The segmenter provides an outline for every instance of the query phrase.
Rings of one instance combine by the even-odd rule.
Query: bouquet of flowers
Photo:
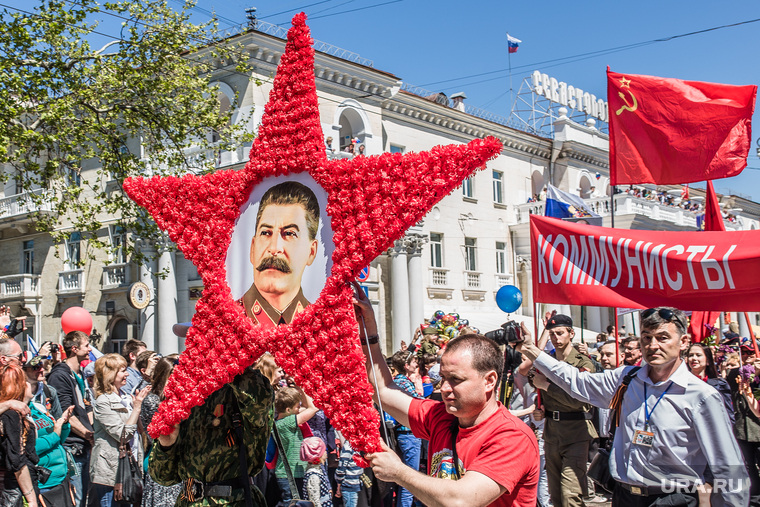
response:
[[[703,324],[707,329],[709,333],[708,335],[704,337],[704,341],[707,346],[713,347],[717,345],[719,341],[718,335],[718,331],[717,327],[709,324]]]
[[[739,377],[742,382],[748,385],[751,389],[755,398],[760,400],[760,372],[757,371],[754,365],[750,364],[745,364],[739,368]]]

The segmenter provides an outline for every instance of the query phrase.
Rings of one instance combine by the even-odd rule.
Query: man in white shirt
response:
[[[613,506],[696,505],[698,489],[703,483],[712,484],[711,506],[747,507],[749,500],[749,479],[726,413],[721,396],[716,390],[690,373],[681,355],[689,345],[684,312],[673,308],[662,307],[641,311],[641,344],[644,362],[629,385],[622,402],[620,424],[615,434],[610,464],[611,474],[618,482],[613,495]],[[624,376],[633,367],[627,366],[597,374],[579,371],[541,352],[534,344],[527,326],[522,326],[526,341],[521,347],[523,355],[531,359],[538,370],[575,397],[599,407],[608,407]],[[547,380],[537,375],[533,382],[538,387]]]

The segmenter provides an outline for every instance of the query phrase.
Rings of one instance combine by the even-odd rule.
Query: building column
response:
[[[407,259],[407,253],[402,240],[398,240],[395,245],[389,252],[391,259],[391,308],[392,336],[393,350],[389,352],[392,353],[400,349],[402,340],[409,343],[412,337],[409,333],[411,327],[410,314],[409,281]]]
[[[425,318],[424,311],[425,296],[424,295],[424,287],[422,251],[422,247],[425,242],[426,236],[416,235],[408,238],[407,253],[408,283],[410,306],[410,321],[412,336],[416,327],[423,324]]]
[[[167,237],[160,247],[158,263],[158,285],[157,304],[158,324],[156,346],[155,350],[161,354],[166,355],[178,352],[177,341],[172,329],[173,325],[177,323],[177,287],[175,254],[170,245]]]
[[[602,327],[601,320],[601,312],[599,307],[586,306],[586,315],[587,323],[586,328],[597,332],[598,333],[604,331]],[[596,337],[594,337],[595,342]]]
[[[179,251],[175,253],[176,271],[177,301],[177,322],[187,322],[191,320],[190,315],[189,286],[188,283],[188,276],[191,262],[185,258],[183,254]],[[183,352],[185,349],[185,339],[182,337],[177,337],[178,352]]]
[[[143,262],[139,267],[139,281],[145,283],[149,290],[150,294],[150,302],[147,307],[138,312],[139,326],[139,336],[135,337],[146,343],[147,350],[155,350],[156,312],[156,294],[154,280],[154,274],[156,270],[156,263],[155,258],[156,252],[153,245],[142,239],[138,239],[137,244],[145,258]]]
[[[736,312],[736,315],[739,327],[739,333],[741,337],[751,337],[750,330],[747,325],[747,321],[743,312]]]

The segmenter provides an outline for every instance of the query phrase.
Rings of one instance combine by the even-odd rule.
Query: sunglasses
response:
[[[686,324],[676,313],[669,309],[665,308],[650,308],[640,313],[643,320],[651,316],[656,312],[663,319],[669,322],[677,322],[685,330],[687,326]]]
[[[3,355],[3,357],[12,358],[13,358],[19,361],[23,361],[24,354],[22,351],[22,353],[15,355]]]

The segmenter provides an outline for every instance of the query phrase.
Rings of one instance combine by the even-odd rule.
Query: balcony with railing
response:
[[[675,206],[666,205],[657,201],[625,194],[617,194],[614,199],[614,212],[616,217],[621,217],[627,215],[639,215],[653,220],[660,221],[684,228],[696,230],[698,213]],[[515,206],[516,221],[519,225],[529,223],[530,215],[544,215],[544,202],[533,202]],[[604,218],[611,215],[611,205],[609,196],[583,200],[596,213]],[[740,230],[740,225],[734,222],[724,221],[727,230]]]
[[[0,229],[25,225],[33,223],[33,214],[38,213],[52,213],[52,204],[48,197],[47,191],[41,189],[30,192],[25,192],[13,195],[0,199]]]
[[[0,277],[0,301],[7,301],[12,300],[26,303],[41,299],[40,284],[40,275],[26,274],[15,274]]]
[[[115,289],[128,287],[132,282],[129,263],[119,263],[103,266],[103,272],[102,285],[103,289]]]
[[[207,169],[211,160],[214,169],[226,168],[233,165],[247,161],[248,150],[242,145],[237,148],[229,151],[217,149],[210,149],[202,150],[199,148],[191,148],[185,154],[188,166],[191,172],[203,172]]]
[[[464,271],[464,287],[462,291],[464,300],[475,300],[484,301],[486,292],[483,288],[483,283],[482,281],[483,277],[482,273],[473,271]]]
[[[495,290],[498,291],[498,289],[506,285],[513,285],[513,275],[504,273],[498,273],[494,275],[495,281]]]
[[[427,290],[429,298],[440,299],[451,299],[453,293],[453,289],[450,285],[449,274],[449,270],[441,267],[429,267],[429,278]]]
[[[84,282],[84,269],[75,269],[73,270],[67,270],[59,272],[58,291],[58,296],[78,296],[83,297],[85,289]]]

